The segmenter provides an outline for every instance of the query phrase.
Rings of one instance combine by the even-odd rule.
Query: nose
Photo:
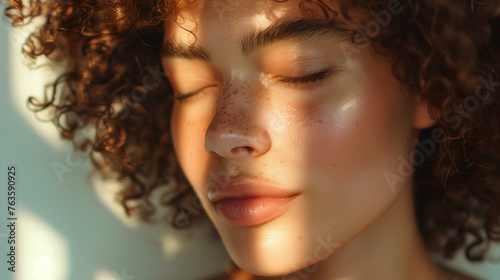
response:
[[[253,94],[247,89],[239,88],[241,89],[230,89],[223,91],[218,101],[215,113],[206,131],[205,144],[206,151],[227,159],[250,158],[258,157],[268,152],[271,147],[271,139],[267,129],[267,125],[265,121],[265,113],[262,106],[255,100],[250,100]]]

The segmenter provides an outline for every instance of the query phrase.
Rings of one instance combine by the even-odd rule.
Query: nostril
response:
[[[207,129],[205,140],[205,147],[206,151],[218,157],[229,159],[251,158],[258,157],[266,153],[270,149],[271,145],[269,134],[265,131],[255,129],[251,131],[244,130],[245,134],[232,128],[233,133],[229,133],[229,128],[226,132],[225,128],[220,128],[214,131]]]
[[[231,149],[231,153],[234,154],[246,153],[250,154],[254,152],[254,149],[252,147],[246,146],[240,146]]]

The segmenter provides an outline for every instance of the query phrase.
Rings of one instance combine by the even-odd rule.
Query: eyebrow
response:
[[[208,54],[203,48],[198,45],[194,44],[190,45],[176,44],[169,42],[164,42],[160,51],[162,57],[177,57],[189,59],[198,59],[207,61],[210,60],[210,56]]]
[[[293,39],[298,40],[303,39],[307,39],[315,37],[324,38],[334,38],[346,41],[352,37],[351,29],[348,28],[346,24],[339,20],[309,19],[300,19],[298,20],[289,20],[276,23],[264,29],[256,31],[250,35],[244,36],[240,42],[241,49],[244,55],[248,56],[257,51],[278,42]],[[189,59],[197,59],[206,61],[210,61],[210,56],[206,50],[197,44],[186,45],[181,43],[170,42],[166,42],[162,44],[161,53],[162,57],[177,57]]]
[[[334,38],[343,40],[347,40],[352,37],[350,30],[344,23],[339,20],[309,19],[301,19],[297,20],[290,20],[275,24],[254,33],[243,38],[240,43],[243,53],[247,56],[261,49],[278,42],[293,39],[297,40],[304,39],[308,39],[313,37],[326,38]]]

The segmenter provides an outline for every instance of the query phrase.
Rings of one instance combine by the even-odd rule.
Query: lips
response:
[[[227,178],[220,180],[208,190],[208,199],[212,202],[216,212],[223,221],[233,226],[251,226],[261,224],[271,220],[283,214],[301,193],[287,189],[282,186],[270,183],[259,179],[246,177],[239,177],[234,179]]]

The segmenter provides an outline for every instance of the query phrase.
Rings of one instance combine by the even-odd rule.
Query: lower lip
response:
[[[276,197],[259,197],[223,200],[215,203],[215,209],[217,213],[222,219],[225,222],[233,226],[251,226],[260,224],[271,220],[281,215],[291,206],[291,202],[295,200],[299,195],[294,195],[286,198]]]

